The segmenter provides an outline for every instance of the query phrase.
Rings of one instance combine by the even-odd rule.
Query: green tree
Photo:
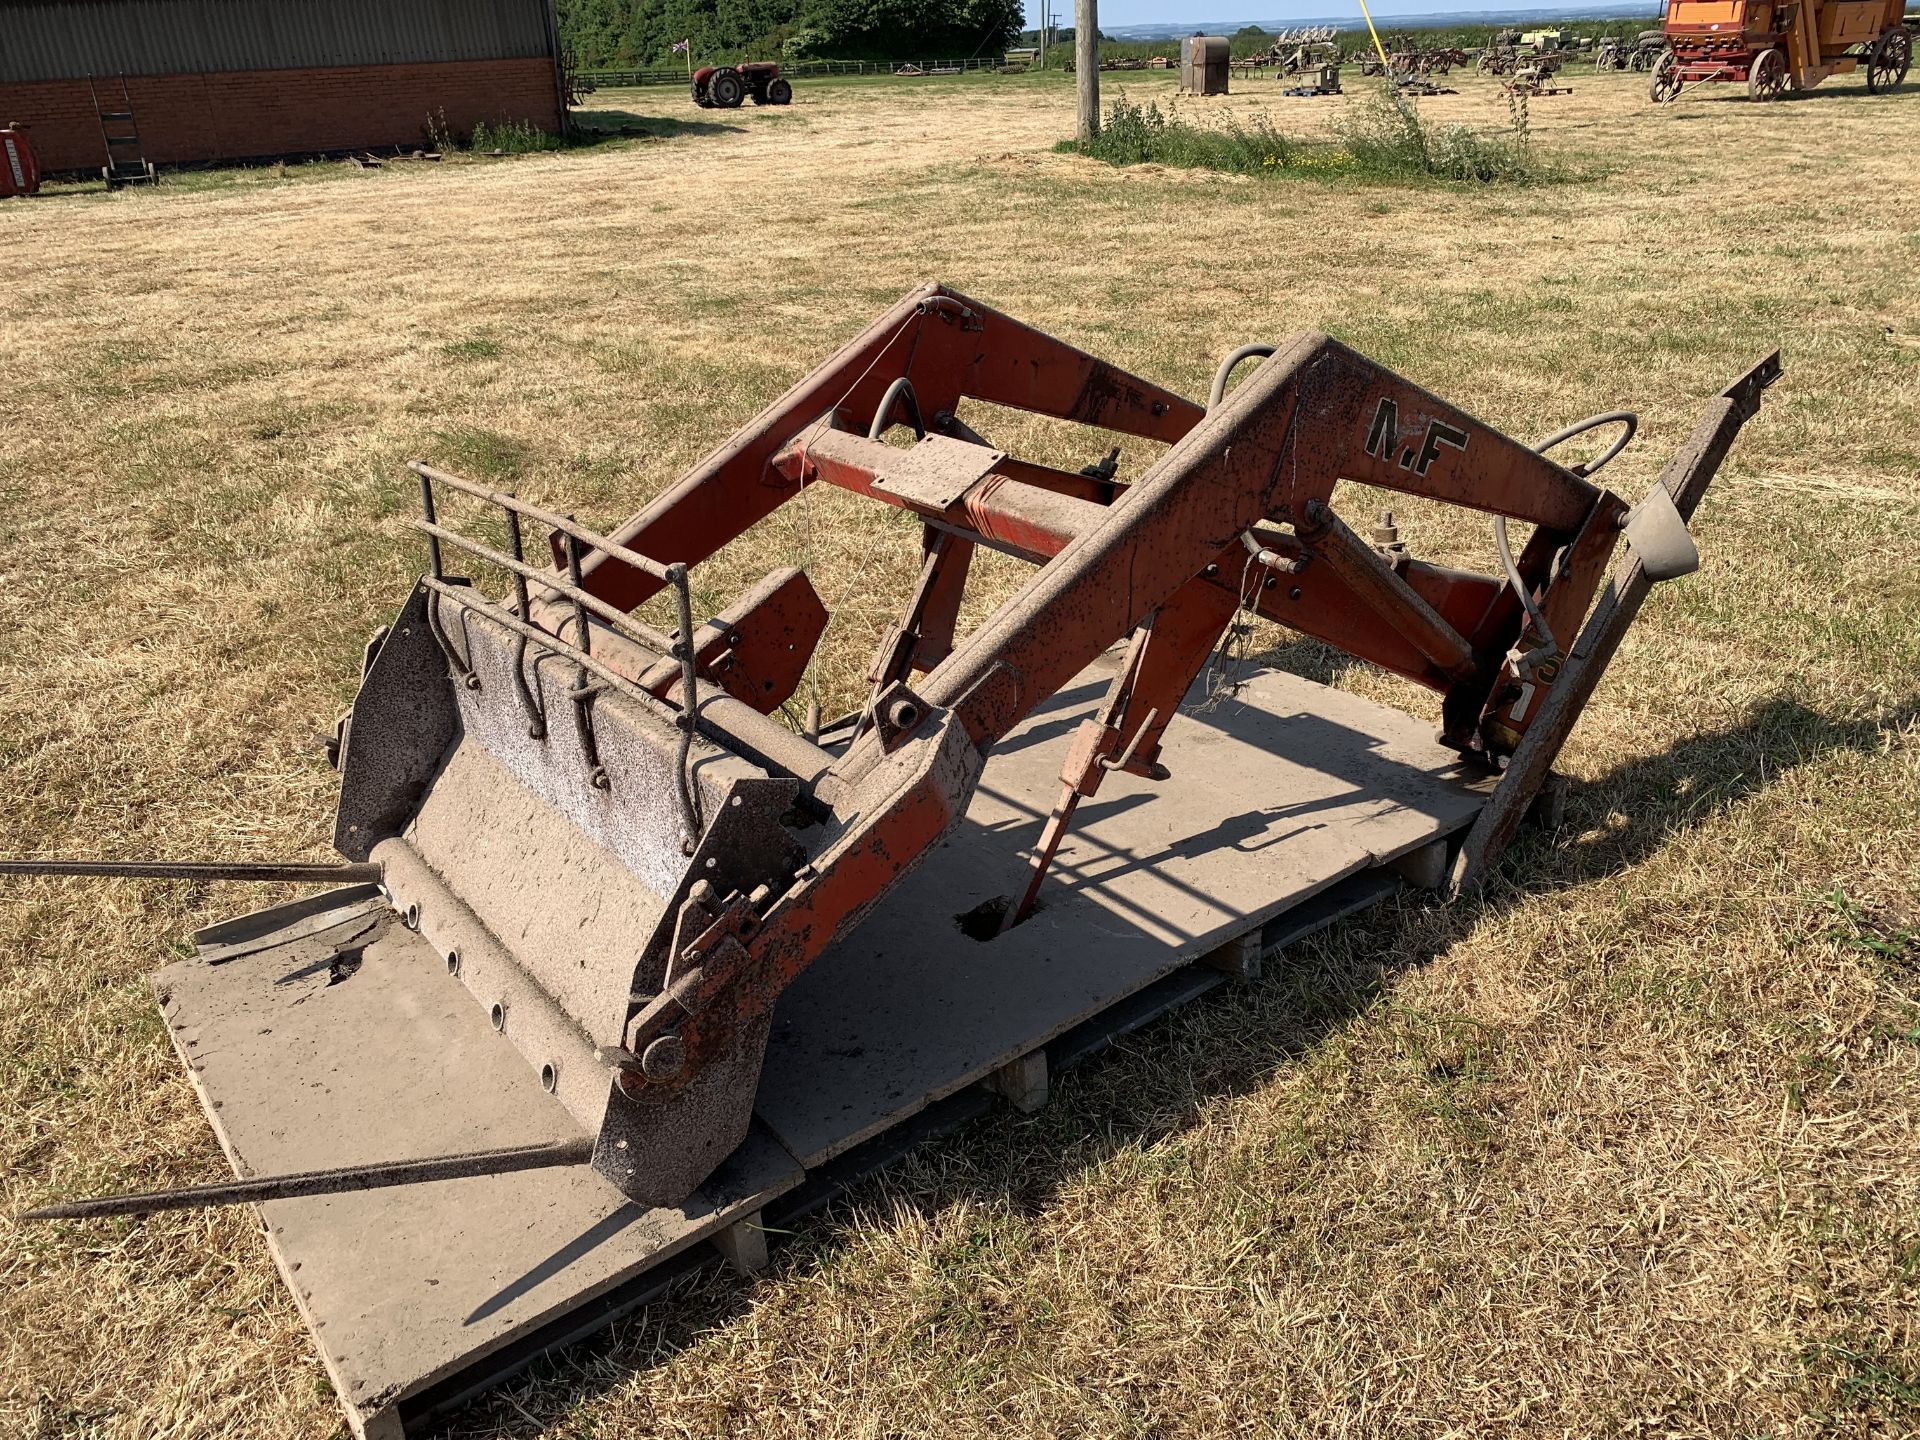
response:
[[[578,65],[587,68],[636,68],[674,63],[672,45],[689,38],[695,63],[788,56],[895,59],[920,57],[957,58],[999,53],[1013,43],[1024,21],[1022,0],[559,0],[560,33]]]
[[[999,53],[1015,42],[1025,22],[1022,0],[808,0],[804,13],[806,25],[822,35],[821,53],[851,58],[969,57],[978,54]]]

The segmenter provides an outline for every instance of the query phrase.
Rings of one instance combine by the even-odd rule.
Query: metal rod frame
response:
[[[569,696],[579,704],[589,704],[603,689],[611,689],[682,731],[679,759],[680,782],[677,795],[687,831],[696,841],[702,829],[690,774],[692,735],[682,721],[683,714],[692,718],[692,712],[684,712],[642,689],[630,679],[564,639],[519,619],[501,606],[466,588],[428,575],[420,583],[434,595],[480,615],[550,653],[569,660],[601,682],[599,687],[578,686]],[[718,727],[695,719],[692,723],[703,733],[724,743],[731,738]],[[598,766],[597,754],[591,764]]]
[[[704,827],[691,770],[692,749],[700,703],[688,566],[655,561],[564,516],[416,460],[408,463],[421,484],[422,518],[411,523],[427,537],[432,603],[428,605],[429,628],[457,674],[469,688],[478,684],[466,659],[452,646],[439,619],[439,601],[445,597],[507,625],[518,638],[515,654],[516,689],[534,739],[545,738],[545,719],[525,679],[525,650],[530,642],[574,660],[584,673],[570,694],[593,785],[604,790],[609,782],[593,739],[591,705],[601,690],[586,683],[587,672],[632,698],[643,698],[681,733],[676,761],[676,797],[683,825],[682,849],[690,855]],[[611,557],[668,585],[674,592],[678,636],[669,637],[583,588],[583,562],[587,550]],[[646,694],[619,672],[593,661],[590,613],[642,648],[680,661],[681,686],[678,706]],[[439,524],[433,491],[438,483],[495,506],[506,514],[512,555]],[[518,618],[445,582],[443,542],[508,572],[514,579]],[[520,520],[523,516],[552,527],[566,559],[566,580],[526,562]],[[529,623],[534,608],[528,580],[571,602],[576,644]]]

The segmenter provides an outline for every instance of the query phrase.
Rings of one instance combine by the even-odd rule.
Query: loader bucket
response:
[[[747,1126],[766,1022],[737,1031],[731,1054],[708,1057],[695,1084],[675,1092],[672,1117],[653,1115],[618,1086],[627,1022],[634,1008],[664,991],[674,927],[696,881],[747,893],[792,871],[799,849],[783,824],[801,785],[690,733],[666,705],[591,655],[595,629],[666,654],[675,643],[631,622],[588,624],[584,647],[543,632],[532,645],[526,621],[439,570],[443,544],[511,561],[444,530],[432,537],[434,566],[375,645],[344,731],[335,845],[347,857],[379,863],[387,890],[408,927],[418,931],[587,1134],[609,1137],[595,1163],[637,1200],[656,1201],[683,1196],[737,1144]],[[421,476],[427,516],[437,515],[434,483],[493,501],[518,523],[518,502],[430,470]],[[568,543],[581,548],[612,543],[569,525]],[[669,1079],[670,1055],[660,1054],[650,1068]],[[520,575],[518,610],[534,592]]]

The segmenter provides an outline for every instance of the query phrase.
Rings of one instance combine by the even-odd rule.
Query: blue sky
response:
[[[1332,16],[1351,9],[1357,17],[1360,11],[1356,0],[1217,0],[1196,4],[1191,0],[1099,0],[1099,16],[1103,28],[1123,25],[1233,19],[1262,20],[1306,16]],[[1375,13],[1409,14],[1438,11],[1500,7],[1497,0],[1368,0]],[[1073,0],[1053,0],[1059,24],[1072,24]],[[1026,0],[1029,25],[1037,25],[1040,11],[1038,0]]]

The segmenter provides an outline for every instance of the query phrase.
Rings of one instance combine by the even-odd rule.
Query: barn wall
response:
[[[127,84],[147,158],[162,165],[425,144],[427,117],[443,112],[449,129],[464,133],[480,121],[523,120],[553,132],[561,125],[553,62],[545,57],[411,64],[218,71],[208,73],[128,76]],[[43,171],[97,170],[106,162],[100,127],[85,78],[0,84],[0,120],[24,123]],[[119,106],[118,80],[101,82],[107,109]]]

